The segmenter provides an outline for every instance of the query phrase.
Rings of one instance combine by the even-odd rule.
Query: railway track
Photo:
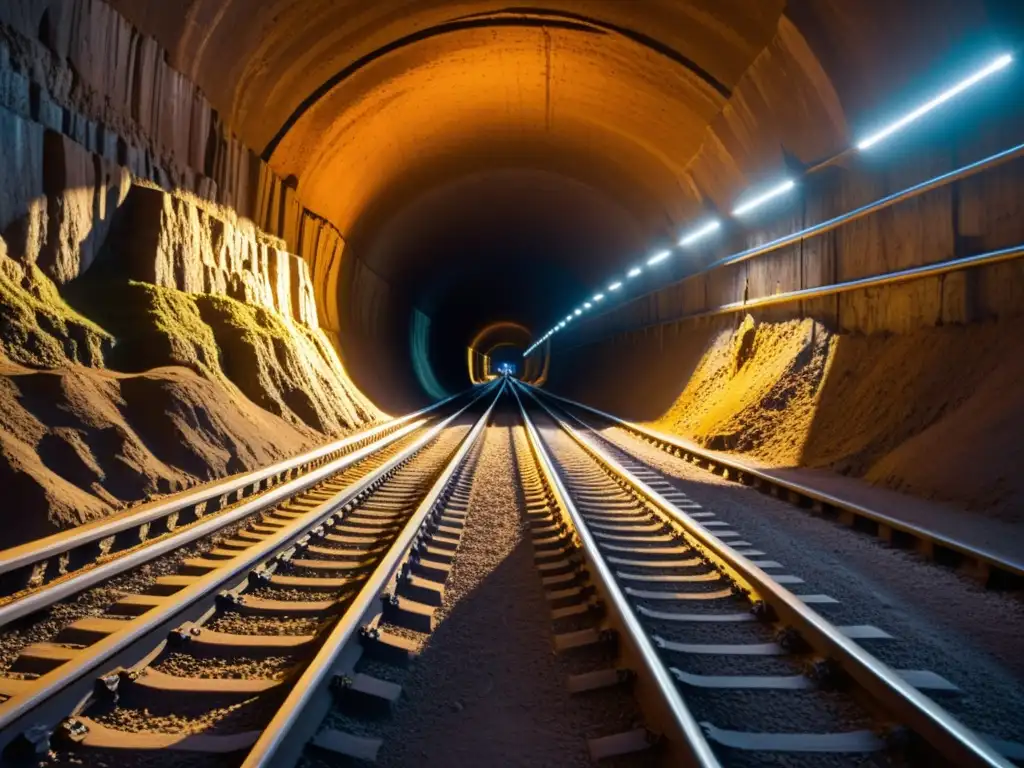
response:
[[[423,597],[430,586],[410,579],[405,567],[414,548],[424,547],[424,526],[435,526],[440,499],[448,498],[453,477],[478,438],[504,385],[500,382],[474,391],[451,415],[428,427],[419,413],[377,431],[385,436],[366,445],[364,436],[351,441],[339,457],[325,450],[317,465],[290,479],[271,472],[271,489],[207,522],[209,530],[225,532],[213,547],[178,562],[176,570],[155,576],[145,589],[119,596],[103,610],[68,623],[52,638],[23,647],[0,683],[0,746],[5,764],[32,759],[59,765],[92,761],[99,766],[133,760],[210,765],[279,765],[285,751],[305,742],[298,734],[309,727],[317,704],[326,712],[328,674],[343,667],[362,644],[401,649],[402,639],[375,630],[378,621],[423,621],[425,612],[406,602],[404,590]],[[109,560],[73,569],[70,576],[46,580],[7,601],[8,622],[55,603],[63,597],[155,559],[174,548],[160,536],[150,545]],[[168,537],[178,548],[184,542],[171,531]],[[186,528],[191,541],[205,534]],[[31,601],[32,610],[18,610],[22,601]],[[41,548],[52,557],[54,541]],[[122,530],[137,530],[135,519]]]
[[[871,508],[744,463],[738,459],[705,449],[674,436],[662,433],[575,401],[545,391],[544,396],[557,403],[571,416],[608,429],[604,438],[621,437],[625,440],[612,439],[616,445],[626,450],[625,441],[638,440],[661,451],[734,482],[750,486],[814,514],[843,523],[860,532],[878,537],[893,547],[915,551],[925,558],[944,566],[955,568],[986,587],[997,590],[1019,590],[1024,588],[1024,563],[1020,559],[976,545],[972,545],[919,525],[887,515],[883,510]]]
[[[326,477],[355,465],[367,466],[366,458],[387,450],[424,428],[436,414],[470,396],[462,393],[429,407],[257,471],[210,483],[160,501],[141,505],[113,516],[13,548],[0,550],[0,628],[202,537],[312,487]]]
[[[606,643],[616,649],[617,663],[574,678],[570,684],[580,691],[632,681],[648,727],[590,744],[594,756],[626,754],[660,743],[674,765],[835,765],[947,764],[959,766],[1009,766],[1000,749],[1013,752],[1018,746],[993,743],[967,729],[926,694],[949,691],[949,682],[926,670],[893,670],[880,662],[861,645],[888,637],[874,626],[835,627],[811,607],[833,600],[813,592],[748,542],[644,465],[612,450],[605,442],[516,384],[515,391],[544,483],[548,508],[539,521],[551,550],[546,566],[552,578],[550,595],[561,618],[590,616],[593,622],[558,636],[556,645],[564,650]]]
[[[541,578],[554,621],[556,650],[598,666],[573,666],[568,688],[576,695],[627,684],[645,720],[618,717],[612,734],[605,723],[588,742],[591,758],[626,765],[909,765],[1008,766],[1019,746],[980,738],[928,697],[956,689],[929,670],[893,670],[864,649],[892,638],[872,625],[834,626],[814,609],[829,602],[654,471],[524,386],[500,380],[449,406],[454,413],[429,425],[420,413],[351,440],[353,446],[294,476],[278,477],[232,504],[219,503],[215,520],[199,516],[180,531],[207,522],[218,534],[209,546],[174,560],[171,570],[141,542],[12,594],[0,610],[15,608],[9,629],[28,616],[16,610],[20,600],[45,601],[106,564],[116,567],[113,583],[136,568],[153,568],[144,587],[117,594],[99,610],[67,622],[52,637],[26,645],[0,681],[0,764],[108,766],[256,766],[331,765],[341,760],[374,761],[383,743],[359,722],[390,710],[401,694],[400,685],[359,672],[363,658],[405,663],[432,629],[470,511],[469,498],[485,427],[503,395],[523,421],[514,438],[517,472]],[[176,532],[172,527],[147,541],[156,549]]]

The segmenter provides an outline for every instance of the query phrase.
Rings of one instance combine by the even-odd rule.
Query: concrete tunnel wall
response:
[[[0,8],[0,18],[69,64],[76,77],[57,76],[42,63],[27,79],[37,86],[29,108],[93,152],[167,188],[187,190],[244,217],[306,261],[320,324],[337,345],[356,384],[384,409],[400,410],[424,399],[411,365],[414,306],[430,319],[429,344],[441,386],[455,388],[464,378],[464,358],[435,352],[446,346],[462,351],[478,328],[499,319],[544,328],[568,296],[620,268],[627,254],[644,254],[708,208],[726,208],[739,191],[777,174],[791,161],[810,163],[848,146],[852,120],[875,113],[891,94],[992,30],[1002,3],[768,2],[764,3],[548,1],[528,10],[508,10],[498,2],[265,2],[134,0],[58,2],[18,0]],[[757,268],[766,286],[786,283],[792,268],[780,257]],[[47,98],[78,104],[78,113],[47,110]]]

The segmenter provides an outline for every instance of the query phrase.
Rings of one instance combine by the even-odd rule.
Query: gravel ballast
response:
[[[663,474],[674,487],[730,525],[766,557],[783,563],[783,571],[805,579],[797,592],[829,594],[840,604],[818,606],[819,612],[836,625],[872,624],[894,636],[892,640],[864,642],[866,649],[893,668],[930,670],[943,676],[959,687],[963,693],[938,697],[940,704],[977,732],[1024,743],[1024,656],[1019,652],[1024,631],[1024,606],[1016,595],[990,591],[966,577],[906,551],[887,547],[883,542],[742,485],[731,482],[636,439],[620,428],[605,428],[601,434],[634,457]],[[600,427],[596,418],[579,412],[585,423]]]
[[[433,634],[423,637],[422,651],[408,669],[383,669],[381,664],[362,664],[360,670],[401,683],[404,695],[388,720],[368,722],[332,715],[326,725],[384,738],[378,762],[380,766],[589,766],[586,739],[630,729],[641,721],[632,698],[626,690],[613,690],[593,696],[571,697],[566,684],[571,660],[553,654],[551,614],[534,561],[523,507],[513,446],[514,413],[498,411],[488,431],[475,471],[466,527]]]

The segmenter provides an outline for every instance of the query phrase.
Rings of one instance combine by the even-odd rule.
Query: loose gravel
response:
[[[267,656],[259,658],[220,657],[209,655],[198,657],[184,652],[171,652],[158,659],[153,668],[158,671],[182,677],[245,679],[280,679],[289,673],[302,659],[296,655]]]

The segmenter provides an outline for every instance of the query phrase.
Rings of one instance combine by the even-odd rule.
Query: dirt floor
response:
[[[61,292],[34,267],[26,267],[0,253],[0,484],[6,502],[0,515],[0,549],[86,522],[131,504],[290,456],[385,418],[350,383],[340,362],[323,334],[231,299],[192,295],[135,283],[80,282]]]
[[[693,324],[669,333],[618,344],[604,355],[618,354],[620,367],[643,366],[644,377],[589,383],[570,394],[588,403],[661,430],[685,436],[705,446],[750,455],[773,465],[825,468],[895,490],[980,511],[1000,519],[1019,521],[1024,490],[1024,445],[1019,437],[1024,418],[1024,343],[1017,325],[1008,320],[969,325],[925,328],[907,335],[835,335],[811,320],[770,323],[747,317],[727,327]]]

